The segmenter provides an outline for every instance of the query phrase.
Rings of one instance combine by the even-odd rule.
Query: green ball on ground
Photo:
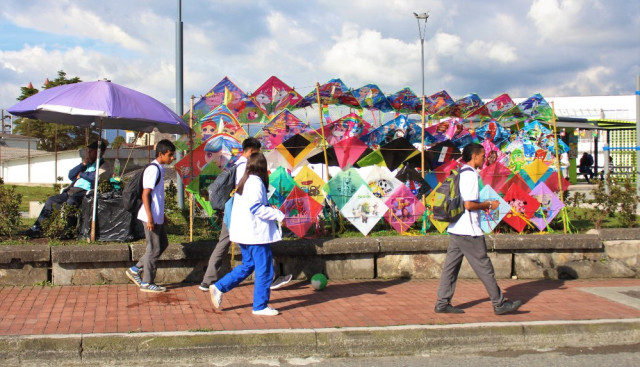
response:
[[[311,277],[311,283],[312,287],[316,290],[324,290],[326,287],[328,282],[326,276],[320,273],[317,273]]]

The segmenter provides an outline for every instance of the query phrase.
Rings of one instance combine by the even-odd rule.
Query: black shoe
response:
[[[458,314],[465,313],[463,310],[452,306],[451,304],[448,304],[444,307],[438,307],[436,306],[434,311],[437,313],[451,313]]]
[[[41,229],[39,226],[35,225],[34,225],[24,232],[24,236],[25,235],[31,238],[37,238],[41,237]]]
[[[501,306],[498,306],[494,307],[494,312],[496,315],[500,315],[511,312],[515,312],[522,304],[523,303],[519,300],[513,301],[505,300]]]

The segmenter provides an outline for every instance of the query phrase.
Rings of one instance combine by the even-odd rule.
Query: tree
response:
[[[47,151],[61,150],[72,150],[84,147],[88,138],[89,142],[97,140],[99,136],[97,128],[88,129],[67,125],[50,123],[38,120],[23,118],[19,118],[15,123],[14,131],[18,134],[34,137],[39,139],[38,148]],[[67,78],[67,74],[62,70],[60,70],[57,77],[51,81],[47,80],[41,88],[46,89],[61,85],[81,82],[80,77]],[[16,100],[23,100],[39,92],[38,89],[34,88],[31,83],[26,87],[21,87],[21,94]]]

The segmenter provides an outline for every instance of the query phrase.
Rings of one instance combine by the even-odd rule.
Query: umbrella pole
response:
[[[555,157],[555,161],[557,172],[559,192],[560,201],[564,203],[564,193],[562,185],[562,179],[560,163],[558,147],[559,145],[557,133],[557,127],[555,115],[555,110],[554,101],[551,101],[552,111],[552,119],[554,135],[555,143],[554,142]],[[562,216],[564,233],[567,234],[567,227],[566,212],[564,212]],[[563,211],[567,210],[563,206]]]
[[[101,117],[100,122],[97,157],[95,164],[96,165],[95,169],[94,192],[94,196],[92,214],[90,241],[95,243],[96,236],[95,232],[96,228],[97,204],[99,174],[100,160],[101,153],[102,149],[102,119]]]
[[[324,125],[324,121],[322,111],[322,107],[320,95],[320,84],[316,82],[316,93],[319,112],[319,116],[321,125],[322,145],[325,163],[325,170],[327,178],[327,183],[329,180],[329,166],[328,161],[327,150],[326,146],[327,142],[325,136]],[[336,237],[335,236],[335,228],[333,216],[333,209],[332,214],[330,219],[332,231],[332,236]]]
[[[194,179],[193,174],[193,126],[193,116],[194,100],[195,96],[192,94],[190,102],[189,127],[190,128],[189,133],[190,167],[191,182]],[[189,208],[189,238],[190,242],[193,242],[193,231],[194,209],[194,197],[193,193],[190,193]]]

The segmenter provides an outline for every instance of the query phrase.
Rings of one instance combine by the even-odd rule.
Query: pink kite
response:
[[[425,205],[412,194],[411,190],[404,185],[400,185],[388,198],[385,203],[389,209],[385,214],[385,218],[393,228],[402,233],[409,229],[413,223],[425,212]]]

